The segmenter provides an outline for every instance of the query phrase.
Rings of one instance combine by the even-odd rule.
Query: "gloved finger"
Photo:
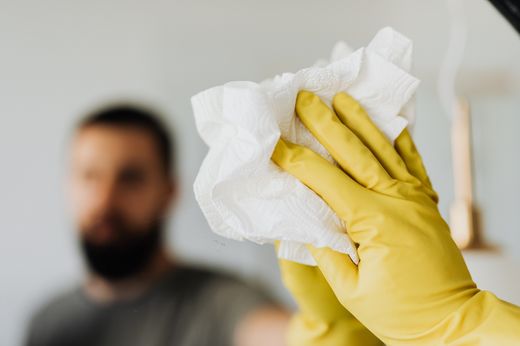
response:
[[[305,265],[292,261],[278,258],[279,263],[282,274],[282,278],[286,287],[292,292],[298,292],[302,290],[307,290],[309,286],[308,284],[313,282],[320,281],[320,275],[322,278],[322,274],[316,266],[311,266]],[[279,240],[275,240],[275,248],[278,255],[279,250],[280,242]]]
[[[341,305],[322,273],[318,266],[310,266],[279,258],[279,265],[281,270],[283,283],[292,294],[298,304],[300,311],[316,317],[328,322],[336,321],[345,318],[353,319],[352,315]],[[278,252],[280,242],[276,239],[275,247]]]
[[[431,182],[426,172],[423,162],[407,129],[405,128],[395,141],[395,148],[407,166],[409,172],[419,180],[426,189],[426,192],[431,199],[436,203],[438,203],[438,196],[434,190],[433,190]]]
[[[322,274],[316,266],[310,266],[279,258],[278,260],[282,274],[282,278],[284,283],[289,290],[294,293],[298,293],[309,290],[309,285],[316,284],[320,284],[323,279],[324,281]]]
[[[279,139],[271,158],[277,164],[283,169],[295,177],[323,198],[339,216],[342,219],[348,223],[349,219],[355,216],[356,210],[363,206],[370,205],[370,200],[366,194],[371,192],[357,183],[340,169],[331,164],[323,158],[311,150],[307,148]],[[322,178],[327,176],[327,181]],[[339,186],[343,187],[340,189],[336,188]]]
[[[306,91],[302,91],[297,95],[296,107],[296,111],[300,119],[309,130],[328,151],[339,164],[345,172],[361,185],[371,190],[378,191],[386,190],[390,186],[395,184],[395,180],[391,177],[372,153],[353,132],[342,123],[331,109],[315,94]]]
[[[413,182],[417,179],[410,174],[403,160],[396,151],[396,150],[372,121],[361,105],[350,96],[345,93],[338,93],[333,100],[333,106],[336,113],[341,122],[351,130],[374,155],[392,178],[407,182]]]
[[[389,187],[383,194],[376,193],[361,186],[341,170],[311,150],[307,148],[279,139],[271,158],[276,164],[299,180],[324,199],[327,204],[336,212],[341,219],[345,221],[347,231],[353,240],[362,246],[375,234],[370,227],[355,227],[361,222],[370,224],[366,218],[367,206],[372,206],[380,199],[388,198],[388,195],[399,196],[402,186],[397,185]]]
[[[351,258],[346,254],[337,252],[327,247],[323,248],[317,248],[310,244],[306,244],[307,247],[330,286],[335,293],[337,297],[344,297],[349,295],[354,291],[357,286],[358,276],[358,266],[352,262]],[[348,308],[348,302],[341,301],[344,307]]]

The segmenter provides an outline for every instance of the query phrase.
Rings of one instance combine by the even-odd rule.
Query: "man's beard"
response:
[[[91,241],[87,237],[81,238],[81,248],[85,259],[90,269],[98,275],[110,281],[116,281],[131,277],[139,273],[151,260],[159,248],[162,238],[162,225],[158,219],[147,228],[138,230],[130,229],[123,225],[120,218],[115,218],[113,224],[118,235],[117,241],[109,244],[97,244]]]

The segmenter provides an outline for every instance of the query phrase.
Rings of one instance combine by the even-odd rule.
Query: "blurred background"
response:
[[[105,102],[120,99],[144,100],[163,110],[177,135],[183,193],[182,203],[175,211],[169,226],[169,241],[172,251],[187,261],[224,269],[268,288],[279,301],[291,307],[293,303],[281,284],[273,246],[227,240],[212,233],[194,198],[192,184],[207,150],[196,131],[189,98],[201,90],[233,80],[259,81],[284,72],[293,72],[311,65],[319,58],[329,58],[332,47],[340,39],[355,48],[365,46],[381,27],[390,26],[414,40],[415,75],[422,80],[417,95],[417,119],[414,136],[434,186],[440,196],[440,210],[446,218],[453,198],[450,125],[438,99],[436,81],[448,43],[450,26],[446,2],[431,0],[355,0],[169,1],[148,0],[28,1],[0,1],[0,345],[16,345],[21,341],[27,320],[32,311],[51,294],[70,286],[82,278],[82,263],[77,248],[73,227],[63,198],[66,151],[72,128],[85,111]],[[483,0],[465,0],[465,11],[468,27],[467,47],[457,81],[457,92],[468,98],[472,112],[476,204],[481,211],[483,233],[488,243],[497,246],[511,261],[520,263],[520,157],[520,37],[491,4]]]

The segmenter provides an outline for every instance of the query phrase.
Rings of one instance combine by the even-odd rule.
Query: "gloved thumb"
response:
[[[321,248],[317,248],[310,244],[306,244],[306,246],[317,263],[323,275],[335,293],[337,297],[348,295],[356,289],[358,278],[358,267],[347,254],[337,252],[327,247]]]

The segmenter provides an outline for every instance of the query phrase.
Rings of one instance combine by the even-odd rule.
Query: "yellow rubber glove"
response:
[[[333,346],[344,345],[375,346],[384,344],[376,337],[349,312],[340,303],[318,267],[300,264],[289,260],[279,259],[283,282],[298,304],[299,311],[292,316],[287,333],[288,345],[301,346]],[[277,240],[275,245],[278,252],[279,243]]]
[[[358,245],[359,266],[355,265],[347,255],[335,252],[328,248],[320,249],[307,245],[319,267],[341,303],[387,345],[487,345],[520,345],[520,308],[496,298],[492,293],[478,290],[470,275],[461,253],[450,236],[450,230],[437,209],[437,196],[433,190],[423,165],[409,134],[406,130],[397,138],[394,148],[372,122],[359,104],[346,94],[338,94],[334,99],[334,113],[313,93],[302,92],[298,95],[296,109],[300,119],[335,159],[342,169],[333,166],[311,150],[280,140],[271,158],[285,170],[300,180],[324,199],[346,223],[347,232]]]

